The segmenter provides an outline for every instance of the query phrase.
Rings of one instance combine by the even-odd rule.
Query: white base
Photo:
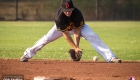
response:
[[[33,78],[35,79],[33,80],[55,80],[53,79],[47,78],[43,76],[37,76]]]

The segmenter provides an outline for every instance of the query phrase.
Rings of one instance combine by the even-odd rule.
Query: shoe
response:
[[[111,62],[116,63],[121,63],[122,62],[121,59],[117,59],[115,58],[111,60]]]
[[[23,55],[20,59],[21,62],[27,62],[28,60],[27,56],[26,58],[25,55]]]

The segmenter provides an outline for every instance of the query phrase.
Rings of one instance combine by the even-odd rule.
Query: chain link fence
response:
[[[81,10],[86,21],[87,20],[91,20],[89,21],[96,20],[140,20],[140,0],[73,0],[74,6]],[[26,21],[50,21],[54,20],[54,16],[55,12],[58,8],[60,6],[61,0],[0,0],[0,20],[3,21],[23,20]]]

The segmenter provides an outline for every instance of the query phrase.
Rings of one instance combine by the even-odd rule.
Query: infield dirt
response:
[[[27,62],[21,62],[17,59],[0,59],[0,80],[2,80],[2,77],[6,75],[22,75],[24,76],[24,80],[32,80],[37,76],[43,76],[47,77],[52,78],[55,80],[129,80],[127,79],[131,76],[133,76],[138,80],[140,80],[140,62],[131,62],[127,61],[120,63],[110,63],[102,62],[84,61],[76,62],[70,61],[50,60],[30,60]]]

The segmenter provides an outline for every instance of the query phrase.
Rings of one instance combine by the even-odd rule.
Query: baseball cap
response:
[[[61,2],[61,6],[59,7],[63,10],[61,11],[70,11],[74,10],[74,8],[72,0],[62,0]]]

